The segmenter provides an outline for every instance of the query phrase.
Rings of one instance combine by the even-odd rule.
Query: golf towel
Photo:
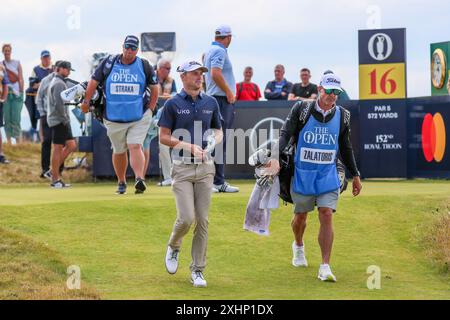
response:
[[[244,224],[244,229],[258,234],[267,236],[269,235],[270,213],[270,209],[275,209],[279,207],[279,196],[280,187],[277,175],[273,180],[274,183],[261,186],[256,183],[254,187],[247,206]]]

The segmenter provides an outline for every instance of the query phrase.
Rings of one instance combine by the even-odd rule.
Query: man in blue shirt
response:
[[[126,170],[128,166],[127,148],[130,153],[130,163],[135,175],[135,194],[142,194],[146,189],[144,168],[145,160],[142,146],[150,125],[153,110],[155,109],[158,96],[158,84],[154,70],[146,60],[137,57],[139,40],[136,36],[128,35],[124,41],[122,54],[105,59],[96,69],[86,90],[85,98],[81,107],[84,113],[89,112],[89,103],[98,85],[102,84],[106,101],[104,123],[113,148],[112,162],[118,179],[118,185],[117,194],[126,194]],[[145,95],[146,87],[150,88],[151,94],[148,102]]]
[[[267,83],[264,93],[266,100],[287,100],[288,96],[291,91],[293,84],[284,78],[285,73],[285,69],[283,65],[279,64],[275,66],[274,73],[275,79]]]
[[[226,130],[233,128],[235,109],[234,105],[236,98],[236,82],[234,77],[232,64],[229,58],[227,49],[231,43],[232,37],[232,32],[230,27],[226,25],[222,25],[215,30],[215,40],[209,49],[205,54],[204,59],[204,65],[210,70],[205,74],[206,88],[206,93],[215,97],[219,105],[221,114],[223,118],[222,128],[224,132],[223,147],[219,149],[220,154],[216,154],[216,171],[213,192],[238,192],[239,188],[229,185],[225,180],[224,169],[224,165],[226,157]]]
[[[207,287],[203,274],[206,264],[206,255],[208,232],[208,216],[215,170],[214,162],[211,154],[216,144],[221,142],[223,135],[221,125],[222,121],[219,106],[215,99],[201,92],[203,80],[203,73],[209,70],[196,61],[189,61],[182,64],[177,70],[181,75],[183,86],[182,91],[166,102],[158,124],[160,128],[160,142],[173,149],[172,188],[176,200],[177,218],[168,245],[165,262],[167,271],[171,274],[177,273],[178,265],[178,259],[182,241],[193,223],[196,222],[192,244],[191,281],[195,287]]]

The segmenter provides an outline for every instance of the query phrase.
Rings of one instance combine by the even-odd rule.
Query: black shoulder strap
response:
[[[238,84],[238,95],[237,95],[239,98],[243,90],[243,83],[241,82],[239,83]]]
[[[300,107],[299,119],[299,123],[298,127],[297,127],[293,137],[295,142],[296,141],[297,141],[298,136],[308,121],[311,115],[311,111],[315,102],[316,101],[299,101],[301,102],[297,102],[300,104],[299,109]]]
[[[146,83],[148,83],[149,78],[153,77],[152,76],[152,68],[148,60],[141,58],[141,59],[143,66],[144,71],[146,78]]]
[[[350,126],[350,119],[351,115],[349,111],[342,107],[338,106],[339,107],[341,112],[340,125],[340,130],[339,135],[341,135],[345,129],[345,128]]]
[[[256,97],[258,97],[258,86],[254,83],[253,82],[253,87],[255,94]]]
[[[109,55],[103,65],[103,69],[102,71],[104,78],[103,82],[105,82],[112,70],[115,63],[120,56],[120,54],[116,54],[118,55]]]

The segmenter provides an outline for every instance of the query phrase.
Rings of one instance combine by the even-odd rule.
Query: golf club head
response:
[[[258,167],[259,166],[266,164],[269,160],[271,153],[272,152],[268,149],[266,148],[262,148],[257,150],[249,157],[248,161],[249,165]]]
[[[205,152],[208,152],[206,153],[211,154],[214,150],[216,145],[215,136],[214,132],[211,133],[211,134],[207,136],[206,141],[207,141],[207,145],[205,149]]]
[[[68,102],[73,101],[79,99],[84,95],[85,91],[85,89],[79,84],[78,84],[74,86],[61,92],[61,97],[63,101]]]
[[[87,81],[80,83],[61,92],[61,97],[63,101],[68,102],[77,100],[81,100],[84,96],[88,84]],[[95,90],[91,100],[95,101],[99,98],[99,94],[97,90]]]

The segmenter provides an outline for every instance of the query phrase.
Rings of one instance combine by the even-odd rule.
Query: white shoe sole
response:
[[[329,275],[325,277],[320,275],[319,274],[318,279],[325,282],[336,282],[336,278],[334,276],[330,275]]]
[[[308,267],[308,263],[307,262],[303,263],[298,263],[300,264],[295,263],[293,259],[292,264],[293,266],[298,268],[299,267],[304,267],[304,268]]]
[[[176,273],[178,269],[178,262],[176,268],[172,273],[170,270],[169,270],[167,262],[167,258],[166,258],[165,257],[164,263],[165,261],[165,267],[167,272],[172,275]],[[167,257],[167,251],[166,252],[166,257]]]
[[[191,283],[192,283],[194,287],[199,288],[206,288],[207,286],[207,284],[202,285],[204,284],[199,285],[198,283],[197,286],[191,278]]]

